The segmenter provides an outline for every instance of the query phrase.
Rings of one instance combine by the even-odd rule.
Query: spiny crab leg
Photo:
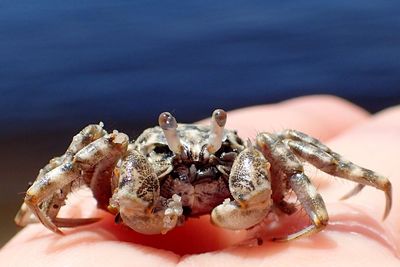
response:
[[[209,136],[207,149],[209,153],[213,154],[214,153],[220,149],[222,142],[224,127],[226,123],[227,118],[227,114],[224,110],[220,109],[218,109],[213,112],[212,116],[211,121],[210,135]]]
[[[329,219],[325,204],[321,196],[308,178],[304,173],[304,169],[302,163],[288,147],[278,137],[273,134],[267,133],[261,133],[257,135],[256,140],[257,147],[269,161],[274,163],[271,167],[271,172],[274,173],[280,172],[287,177],[289,183],[296,195],[300,203],[309,217],[312,224],[305,228],[288,235],[272,239],[275,241],[289,241],[304,236],[308,236],[319,231],[320,231],[326,227]]]
[[[101,122],[98,124],[93,124],[87,126],[74,136],[72,141],[66,152],[61,156],[52,158],[48,164],[41,169],[35,181],[42,181],[46,180],[45,175],[61,165],[68,162],[71,162],[74,155],[81,149],[93,141],[107,134],[107,133],[103,128],[103,123]],[[59,189],[54,193],[45,199],[39,204],[40,212],[48,217],[57,225],[54,219],[61,207],[64,205],[66,196],[71,190],[71,183]],[[25,226],[30,223],[37,222],[37,218],[27,204],[24,202],[15,218],[16,225]],[[84,222],[80,219],[74,226],[80,225]],[[70,219],[72,224],[72,220],[76,221],[76,219]]]
[[[68,227],[86,224],[94,222],[98,220],[97,218],[70,219],[56,218],[49,217],[40,207],[43,202],[50,197],[54,196],[58,190],[81,178],[84,171],[89,171],[100,162],[111,155],[118,154],[120,158],[126,151],[128,145],[129,139],[127,135],[115,131],[90,143],[90,144],[84,147],[73,157],[72,161],[64,163],[45,174],[44,176],[34,182],[32,186],[27,191],[25,199],[25,203],[44,226],[56,233],[63,234],[57,227]]]
[[[24,203],[23,203],[14,220],[17,225],[23,227],[27,225],[28,224],[38,222],[37,219],[34,215],[29,207]],[[56,157],[50,160],[48,164],[41,169],[40,170],[36,180],[38,180],[42,179],[44,175],[55,168],[59,166],[63,163],[65,157],[64,155],[60,157]],[[33,183],[28,186],[30,187]]]
[[[159,125],[162,129],[166,138],[167,143],[170,150],[174,152],[175,154],[180,155],[183,151],[183,147],[179,139],[179,137],[177,131],[177,123],[175,118],[168,112],[164,112],[160,114],[159,119]]]
[[[103,129],[104,125],[103,122],[98,123],[100,124],[94,125],[89,125],[83,129],[80,133],[74,136],[72,141],[68,148],[63,156],[64,162],[69,161],[71,161],[74,155],[80,150],[95,140],[96,140],[106,135],[108,133]]]
[[[357,185],[350,191],[341,197],[340,200],[345,200],[359,193],[365,186],[364,184],[359,184]]]
[[[287,130],[282,134],[288,137],[283,141],[297,156],[305,160],[319,169],[329,174],[359,183],[355,188],[348,193],[342,198],[346,199],[356,194],[362,190],[365,185],[371,186],[383,191],[385,193],[386,203],[383,219],[387,217],[391,209],[392,203],[392,187],[390,181],[385,177],[375,172],[357,165],[345,159],[340,155],[322,144],[317,140],[308,136],[303,133],[293,130]]]
[[[57,190],[70,183],[76,179],[78,179],[80,174],[78,170],[74,165],[68,162],[57,167],[48,173],[41,179],[36,181],[27,191],[25,199],[25,203],[37,217],[41,223],[54,232],[58,233],[62,233],[54,223],[50,219],[49,217],[40,210],[39,206],[45,199],[53,194]]]

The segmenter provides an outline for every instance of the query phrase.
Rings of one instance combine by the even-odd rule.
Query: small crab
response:
[[[392,202],[391,183],[387,178],[346,160],[316,139],[296,130],[286,130],[276,133],[259,132],[253,144],[250,140],[244,142],[235,131],[224,129],[227,116],[225,111],[218,109],[213,112],[210,126],[190,124],[178,124],[173,116],[166,112],[159,114],[159,126],[145,130],[134,142],[130,142],[128,136],[115,130],[111,134],[104,131],[102,123],[88,126],[75,136],[64,155],[52,159],[39,173],[35,181],[27,191],[23,204],[15,219],[18,225],[23,226],[38,219],[46,227],[56,233],[62,233],[59,227],[73,227],[96,222],[98,218],[58,218],[57,214],[73,188],[83,185],[90,187],[99,208],[115,214],[115,221],[143,234],[163,234],[184,223],[187,218],[210,214],[212,223],[221,227],[234,230],[251,228],[259,224],[273,209],[288,214],[293,213],[297,208],[285,198],[292,190],[310,219],[310,226],[276,239],[284,241],[312,234],[323,229],[328,224],[328,214],[323,200],[304,172],[302,161],[308,162],[326,173],[356,182],[357,186],[342,198],[349,198],[361,191],[365,185],[372,186],[384,192],[386,197],[385,219],[389,213]]]

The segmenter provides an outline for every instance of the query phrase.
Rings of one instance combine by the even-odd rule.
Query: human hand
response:
[[[267,242],[257,247],[236,246],[246,235],[245,231],[234,232],[218,228],[210,224],[207,216],[197,219],[190,219],[185,224],[162,236],[146,236],[138,234],[120,225],[115,225],[112,215],[95,209],[94,202],[79,192],[72,195],[69,206],[65,212],[70,216],[90,216],[103,218],[99,223],[73,229],[64,229],[64,236],[54,234],[39,224],[27,226],[0,250],[0,266],[154,266],[207,266],[321,266],[325,265],[346,266],[400,266],[400,208],[398,190],[400,183],[400,176],[398,171],[400,144],[400,106],[388,109],[372,116],[352,104],[333,97],[314,96],[294,99],[273,105],[259,106],[229,112],[228,117],[227,128],[237,129],[242,138],[252,137],[262,131],[277,131],[287,128],[297,129],[318,138],[349,160],[389,177],[393,185],[393,209],[385,222],[381,221],[385,203],[384,193],[373,188],[366,188],[355,197],[342,202],[338,199],[355,185],[335,177],[329,177],[320,171],[310,170],[309,175],[325,201],[330,217],[330,223],[324,231],[309,237],[285,243]],[[306,223],[308,218],[297,215],[283,219],[287,232],[293,232]]]

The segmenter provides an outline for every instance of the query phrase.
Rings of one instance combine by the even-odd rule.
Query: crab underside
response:
[[[327,225],[328,216],[324,201],[304,172],[303,165],[304,161],[329,174],[356,182],[357,186],[342,198],[348,198],[360,192],[366,184],[385,192],[386,200],[385,218],[389,213],[392,201],[390,181],[385,177],[346,160],[316,139],[296,130],[286,130],[276,133],[258,133],[253,145],[250,141],[245,142],[233,131],[224,129],[227,116],[225,110],[214,110],[210,126],[183,124],[178,124],[171,114],[164,112],[159,117],[159,126],[145,130],[134,142],[130,142],[128,136],[115,130],[111,134],[104,131],[102,123],[88,126],[75,136],[64,155],[52,159],[39,173],[36,179],[26,193],[24,202],[15,219],[18,225],[23,226],[38,220],[51,231],[61,233],[60,227],[72,227],[96,222],[96,218],[61,218],[56,217],[70,191],[78,185],[85,185],[90,188],[99,208],[115,214],[116,222],[124,224],[136,231],[145,234],[165,233],[184,222],[186,218],[207,214],[211,214],[211,220],[215,225],[233,230],[250,228],[260,223],[274,207],[287,214],[295,212],[294,203],[289,203],[285,198],[289,192],[294,192],[300,204],[310,218],[310,226],[289,235],[275,238],[279,240],[290,240],[320,231]]]

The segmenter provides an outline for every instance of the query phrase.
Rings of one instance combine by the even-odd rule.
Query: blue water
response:
[[[0,1],[0,123],[3,132],[63,130],[102,120],[112,126],[127,125],[129,130],[154,124],[159,112],[166,110],[173,111],[181,121],[194,120],[208,115],[216,106],[230,109],[248,105],[273,102],[304,94],[325,93],[339,95],[357,103],[373,112],[400,102],[400,1],[394,1],[265,1],[57,1],[53,0],[31,1]]]

